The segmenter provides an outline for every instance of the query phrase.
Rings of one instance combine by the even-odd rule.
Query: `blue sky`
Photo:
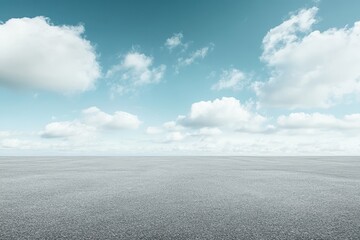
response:
[[[360,85],[360,58],[357,53],[360,49],[359,1],[198,1],[67,1],[58,2],[38,1],[0,1],[0,155],[222,155],[354,155],[360,152],[357,138],[360,131],[359,99]]]

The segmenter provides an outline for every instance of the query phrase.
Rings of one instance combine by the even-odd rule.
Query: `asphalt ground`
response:
[[[360,157],[0,157],[0,239],[343,239],[360,239]]]

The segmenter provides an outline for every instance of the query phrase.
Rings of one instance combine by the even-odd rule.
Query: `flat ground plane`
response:
[[[0,239],[360,239],[360,157],[1,157],[0,162]]]

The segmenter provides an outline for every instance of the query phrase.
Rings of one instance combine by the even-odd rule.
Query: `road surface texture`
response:
[[[360,157],[0,157],[0,239],[342,239],[360,239]]]

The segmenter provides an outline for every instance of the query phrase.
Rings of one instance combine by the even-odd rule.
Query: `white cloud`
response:
[[[263,105],[283,106],[293,108],[328,107],[338,102],[345,96],[352,94],[358,94],[360,90],[360,54],[360,22],[356,22],[353,27],[338,28],[333,28],[322,32],[318,31],[311,31],[311,27],[316,21],[315,15],[318,9],[314,7],[306,10],[302,10],[280,25],[270,30],[263,40],[264,51],[262,56],[262,60],[267,63],[271,71],[270,79],[264,83],[255,83],[255,89]]]
[[[246,76],[243,72],[237,69],[233,68],[232,69],[223,71],[218,82],[211,87],[212,90],[218,90],[229,89],[238,90],[244,87]]]
[[[181,141],[185,139],[186,135],[185,135],[181,132],[172,132],[168,133],[166,137],[165,142],[176,142]]]
[[[94,126],[106,128],[111,129],[136,129],[140,126],[141,122],[136,115],[121,111],[117,111],[112,115],[111,115],[100,110],[99,108],[95,107],[90,107],[90,108],[83,110],[84,120],[85,123]]]
[[[312,25],[316,22],[315,16],[318,11],[318,8],[314,7],[313,8],[300,10],[297,14],[292,15],[290,18],[274,28],[271,29],[266,35],[263,40],[263,46],[264,50],[262,58],[267,61],[271,61],[274,55],[285,46],[298,41],[298,33],[305,33],[311,30]]]
[[[210,45],[197,50],[196,51],[191,53],[188,57],[184,58],[179,58],[178,61],[177,68],[187,66],[192,64],[198,60],[203,59],[208,55],[208,53],[212,51],[214,47],[214,44],[210,44]]]
[[[35,146],[37,145],[28,141],[23,140],[16,138],[8,138],[6,139],[5,139],[0,142],[0,146],[1,148],[16,149],[29,149],[37,147]]]
[[[192,135],[197,136],[214,136],[222,134],[222,132],[219,128],[215,127],[205,127],[201,128],[196,132]]]
[[[169,121],[164,123],[161,128],[152,129],[148,128],[148,132],[153,132],[157,133],[155,141],[160,142],[178,142],[193,138],[196,139],[201,139],[201,141],[207,141],[207,139],[215,138],[223,134],[223,132],[256,132],[260,133],[268,130],[267,119],[259,114],[251,111],[251,106],[246,106],[241,104],[240,101],[232,97],[223,97],[223,98],[210,101],[203,101],[192,103],[189,115],[179,115],[175,121]]]
[[[147,142],[146,147],[149,150],[162,155],[261,155],[349,155],[358,152],[360,146],[357,140],[359,134],[354,134],[353,131],[342,131],[345,129],[334,129],[331,131],[315,128],[317,129],[302,128],[298,129],[290,129],[284,126],[277,126],[279,131],[261,132],[255,134],[251,131],[246,131],[240,132],[229,129],[218,127],[211,128],[205,127],[196,129],[190,128],[186,128],[181,131],[168,132],[164,135],[160,135],[154,136],[153,142]],[[355,120],[357,116],[350,116]]]
[[[156,135],[156,139],[152,139],[156,142],[163,143],[171,143],[183,141],[191,137],[197,138],[200,137],[211,137],[220,135],[223,132],[219,128],[215,127],[204,127],[197,129],[193,129],[187,128],[181,125],[174,121],[165,122],[161,127],[148,127],[146,131],[148,135]]]
[[[77,136],[89,136],[95,129],[92,127],[76,120],[72,121],[54,122],[53,122],[46,125],[44,130],[41,134],[42,137],[47,138],[65,138]]]
[[[0,138],[3,138],[11,136],[11,133],[8,131],[0,131]]]
[[[2,147],[7,148],[19,148],[21,145],[21,141],[18,139],[4,139],[3,141],[2,139],[1,145]]]
[[[95,81],[100,75],[100,68],[96,58],[95,50],[89,41],[83,38],[84,26],[56,26],[50,23],[50,20],[44,17],[35,17],[33,18],[12,18],[4,23],[0,23],[0,84],[11,87],[38,89],[64,93],[81,92],[93,88]]]
[[[278,117],[277,123],[280,128],[291,129],[318,129],[335,130],[333,131],[342,130],[356,130],[356,129],[360,130],[360,114],[354,114],[346,115],[342,118],[336,118],[335,116],[328,114],[314,113],[310,113],[299,112],[295,113],[292,113],[287,116],[283,115]]]
[[[147,140],[132,137],[128,140],[126,134],[119,138],[113,131],[109,131],[104,135],[99,134],[100,127],[96,127],[77,120],[71,122],[55,124],[47,129],[48,134],[61,139],[50,140],[33,138],[28,134],[19,134],[15,135],[4,134],[5,139],[0,139],[0,148],[3,154],[57,154],[89,155],[93,154],[118,155],[164,155],[358,155],[360,147],[358,139],[360,128],[360,114],[353,114],[337,117],[329,114],[297,112],[281,116],[274,122],[278,131],[253,133],[253,131],[244,131],[240,132],[223,126],[190,128],[176,125],[176,122],[169,122],[162,127],[156,128],[162,132],[157,134],[146,136]],[[90,128],[88,135],[84,134],[89,126]]]
[[[167,121],[169,122],[165,122],[163,125],[163,128],[167,131],[180,131],[184,130],[184,127],[180,125],[178,125],[176,121]]]
[[[183,34],[181,33],[175,33],[177,34],[173,34],[173,36],[167,39],[165,43],[165,46],[170,50],[174,49],[175,48],[180,46],[184,46],[183,42],[182,44]]]
[[[60,121],[52,122],[46,125],[44,129],[40,134],[43,138],[64,138],[81,137],[85,137],[94,136],[98,130],[105,129],[117,130],[132,129],[136,129],[140,126],[141,122],[136,115],[121,111],[116,111],[113,115],[103,112],[99,108],[95,107],[90,107],[82,111],[82,118],[71,121]]]
[[[148,127],[147,126],[146,133],[150,135],[155,135],[160,134],[164,131],[160,128],[158,127],[150,127],[152,126]]]
[[[220,99],[216,99],[212,101],[203,101],[197,102],[192,104],[190,112],[187,116],[179,116],[177,121],[180,125],[199,128],[204,127],[227,127],[243,131],[251,130],[252,131],[258,129],[266,120],[266,118],[256,113],[251,112],[248,106],[245,106],[240,103],[240,101],[232,97],[224,97]]]
[[[116,79],[116,82],[114,84],[113,89],[119,93],[124,93],[133,90],[134,88],[150,84],[156,84],[160,82],[164,75],[166,70],[166,65],[161,65],[157,67],[153,67],[153,58],[142,53],[134,51],[131,51],[125,55],[120,64],[114,66],[107,72],[106,76],[109,78],[111,77]]]

